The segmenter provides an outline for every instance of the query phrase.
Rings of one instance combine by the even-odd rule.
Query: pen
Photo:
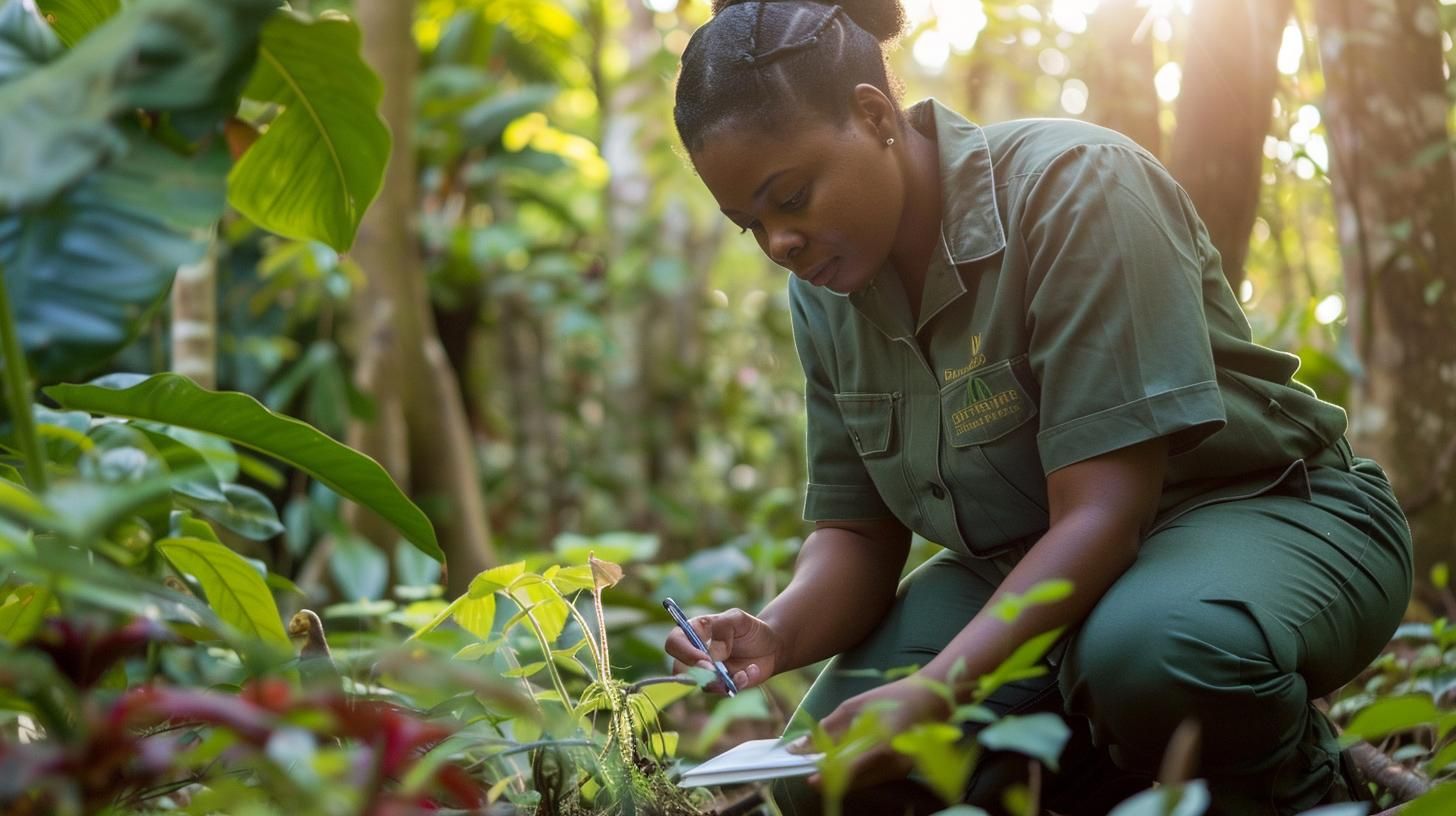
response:
[[[708,649],[687,620],[681,609],[673,599],[669,597],[663,600],[662,604],[678,625],[684,632],[694,646],[708,656]],[[729,697],[736,696],[737,688],[722,661],[712,660],[714,669],[718,676],[724,684]]]

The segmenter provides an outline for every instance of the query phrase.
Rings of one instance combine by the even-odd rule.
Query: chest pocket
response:
[[[944,445],[942,473],[953,492],[958,526],[964,545],[975,555],[990,555],[1045,530],[1048,522],[1045,480],[1036,443],[1039,390],[1026,355],[1022,355],[975,369],[946,385],[940,392]]]
[[[941,392],[943,421],[947,438],[953,447],[963,447],[991,442],[1009,433],[1036,416],[1037,404],[1031,389],[1025,386],[1033,381],[1026,355],[975,369],[944,387]]]

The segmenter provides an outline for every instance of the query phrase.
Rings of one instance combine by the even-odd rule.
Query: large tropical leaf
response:
[[[257,68],[244,93],[247,98],[278,104],[285,109],[236,164],[228,181],[231,205],[263,227],[284,237],[318,239],[343,252],[350,248],[365,210],[378,192],[391,143],[388,130],[377,111],[383,87],[360,56],[360,32],[354,23],[334,18],[308,22],[288,14],[277,14],[264,29]]]
[[[130,140],[130,155],[82,180],[43,206],[0,217],[0,262],[18,325],[18,333],[43,383],[80,375],[129,341],[136,333],[150,308],[166,294],[178,265],[195,261],[206,248],[193,234],[218,219],[224,209],[228,157],[220,147],[189,159],[178,155],[137,133]],[[6,125],[0,122],[0,140],[5,138]]]
[[[199,538],[166,538],[157,543],[158,550],[180,571],[194,577],[201,586],[211,607],[220,618],[244,635],[285,650],[290,649],[290,642],[282,626],[276,603],[262,576],[243,558],[222,544]]]
[[[0,187],[0,211],[38,207],[100,165],[125,155],[133,144],[118,122],[122,115],[138,109],[169,113],[175,123],[211,120],[212,126],[235,107],[237,92],[253,61],[259,26],[277,5],[273,0],[138,0],[95,30],[71,50],[57,56],[55,48],[45,46],[53,60],[24,73],[13,69],[0,87]],[[20,0],[0,0],[6,4],[1,20],[0,41],[31,43],[19,52],[37,56],[36,22],[30,5]]]
[[[165,423],[217,435],[270,456],[306,472],[342,496],[367,507],[394,526],[408,541],[438,561],[444,560],[429,519],[402,493],[378,462],[334,440],[305,423],[272,412],[246,394],[206,391],[186,378],[173,374],[158,374],[132,385],[113,379],[114,386],[100,384],[51,386],[44,392],[65,408]]]
[[[5,83],[31,72],[47,63],[61,52],[61,45],[54,33],[38,18],[27,10],[24,4],[19,2],[0,2],[0,83]]]
[[[120,10],[120,0],[37,0],[36,5],[64,43],[68,46],[73,45]]]

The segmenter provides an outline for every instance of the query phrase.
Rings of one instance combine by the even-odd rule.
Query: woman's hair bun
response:
[[[881,43],[893,40],[902,33],[905,26],[905,15],[901,0],[841,0],[835,4],[818,0],[711,0],[712,12],[717,14],[729,7],[749,2],[819,2],[825,5],[838,5],[851,20]]]

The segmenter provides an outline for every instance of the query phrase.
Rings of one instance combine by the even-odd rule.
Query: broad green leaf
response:
[[[220,618],[244,635],[284,650],[291,650],[291,645],[283,628],[275,601],[264,580],[248,562],[224,545],[198,538],[168,538],[158,542],[156,546],[179,571],[192,575],[200,584],[210,605]]]
[[[318,239],[343,252],[350,248],[364,213],[378,191],[390,150],[390,135],[377,110],[382,93],[381,83],[359,55],[360,33],[354,22],[331,18],[308,22],[290,14],[280,12],[264,27],[257,68],[244,93],[247,98],[281,105],[284,110],[236,164],[229,178],[229,202],[263,228],[286,237]]]
[[[663,682],[644,686],[637,694],[643,697],[654,709],[659,711],[698,690],[697,685],[690,683]]]
[[[73,46],[92,30],[98,27],[120,10],[120,0],[37,0],[36,5],[54,29],[63,43],[68,46]]]
[[[592,568],[588,565],[584,564],[568,567],[553,566],[543,573],[543,577],[550,582],[564,595],[569,595],[574,592],[593,589],[594,583]]]
[[[1456,782],[1447,781],[1434,787],[1425,794],[1405,805],[1401,812],[1401,816],[1447,816],[1456,810]]]
[[[679,742],[679,733],[674,731],[654,732],[648,736],[648,747],[653,754],[660,757],[670,757],[675,756]]]
[[[1073,582],[1063,579],[1055,579],[1036,584],[1022,594],[1007,592],[993,605],[992,613],[1006,622],[1013,622],[1028,608],[1033,606],[1054,603],[1070,596],[1073,590]]]
[[[153,307],[164,298],[179,265],[195,261],[205,249],[194,233],[221,217],[225,199],[226,152],[219,146],[190,158],[181,157],[138,133],[129,134],[126,159],[91,173],[40,207],[0,216],[0,262],[17,321],[17,330],[42,383],[80,375],[136,336]],[[0,117],[0,146],[10,140]],[[14,138],[31,142],[39,138],[27,133]]]
[[[47,586],[28,585],[18,587],[0,602],[0,640],[15,645],[27,640],[39,626],[53,595]]]
[[[493,594],[487,594],[477,598],[469,597],[462,598],[454,610],[454,618],[460,626],[479,638],[485,639],[490,636],[495,614],[495,598]]]
[[[511,598],[524,607],[530,608],[530,614],[540,628],[548,644],[554,644],[564,629],[570,614],[567,602],[558,595],[549,584],[541,581],[511,589]]]
[[[250,396],[241,393],[207,391],[186,378],[173,374],[158,374],[130,388],[118,389],[95,385],[59,385],[45,389],[45,393],[64,407],[117,416],[150,420],[211,433],[256,450],[307,473],[342,496],[367,507],[394,526],[411,543],[440,562],[444,559],[429,520],[399,489],[378,462],[330,438],[302,422],[270,412]]]
[[[173,122],[196,117],[215,126],[235,107],[236,94],[253,60],[259,27],[276,8],[275,0],[137,0],[103,24],[69,51],[26,73],[12,72],[0,88],[0,179],[0,211],[44,207],[59,193],[102,165],[133,153],[134,147],[117,120],[137,109],[170,113]],[[0,24],[27,30],[21,39],[0,32],[0,40],[36,42],[33,23],[12,12],[0,19]],[[127,246],[132,239],[122,230],[113,236],[115,246]],[[150,190],[152,196],[166,196],[168,189],[159,183]],[[8,6],[28,13],[29,4],[11,1]],[[104,255],[92,255],[87,261],[105,261]]]
[[[0,514],[28,521],[40,519],[50,519],[53,515],[52,511],[23,485],[7,479],[0,482]]]
[[[772,715],[761,688],[757,687],[743,691],[732,697],[720,699],[709,718],[703,724],[696,737],[694,748],[694,752],[703,752],[717,740],[731,723],[751,719],[769,719]]]
[[[0,83],[5,83],[31,72],[51,61],[62,52],[62,45],[55,32],[38,17],[30,12],[23,2],[0,2]]]
[[[890,744],[896,751],[912,757],[916,769],[942,800],[952,802],[961,798],[978,753],[973,746],[958,745],[962,734],[960,729],[947,723],[922,723],[893,737]]]
[[[170,537],[187,538],[198,538],[214,542],[221,543],[213,528],[206,522],[196,518],[191,513],[184,511],[173,511],[169,517]]]
[[[526,562],[522,561],[495,567],[481,572],[472,580],[468,590],[469,596],[474,599],[487,596],[498,590],[504,589],[509,586],[524,573]]]
[[[42,498],[50,515],[35,521],[38,525],[59,533],[75,542],[91,542],[124,519],[140,511],[149,504],[165,497],[180,484],[196,478],[196,473],[164,473],[144,477],[139,481],[112,485],[81,481],[68,481],[54,484]]]
[[[159,423],[141,421],[133,423],[144,429],[173,439],[197,452],[213,471],[217,480],[222,483],[236,482],[241,472],[240,457],[234,446],[225,439],[213,434],[200,432],[188,428]],[[145,381],[146,376],[113,374],[93,380],[90,384],[116,389],[129,388]]]
[[[981,744],[993,750],[1014,751],[1036,759],[1053,771],[1058,770],[1058,760],[1071,731],[1061,717],[1051,713],[1042,713],[1025,716],[1006,716],[979,732],[977,738]]]
[[[247,539],[259,541],[266,541],[282,533],[284,528],[270,500],[258,491],[242,485],[226,484],[221,487],[225,498],[222,502],[202,500],[190,497],[179,497],[179,503],[205,516],[225,528]]]
[[[183,471],[200,474],[195,478],[177,486],[176,491],[184,495],[208,501],[222,501],[226,499],[221,484],[201,452],[170,435],[159,433],[137,424],[106,423],[98,427],[131,427],[145,436],[170,471]]]
[[[996,689],[1010,682],[1043,675],[1047,668],[1038,663],[1060,636],[1063,630],[1059,628],[1038,635],[1030,639],[1017,648],[1012,655],[992,672],[979,678],[976,692],[977,702],[982,701]]]
[[[56,595],[85,606],[164,620],[189,627],[220,631],[221,624],[214,612],[195,598],[171,591],[158,582],[137,576],[116,567],[102,559],[95,559],[82,549],[46,542],[46,546],[36,548],[0,547],[0,564],[33,583],[48,585]]]
[[[1389,734],[1436,722],[1442,715],[1430,697],[1422,694],[1382,698],[1358,712],[1340,735],[1341,744],[1347,746],[1361,740],[1376,740]]]

